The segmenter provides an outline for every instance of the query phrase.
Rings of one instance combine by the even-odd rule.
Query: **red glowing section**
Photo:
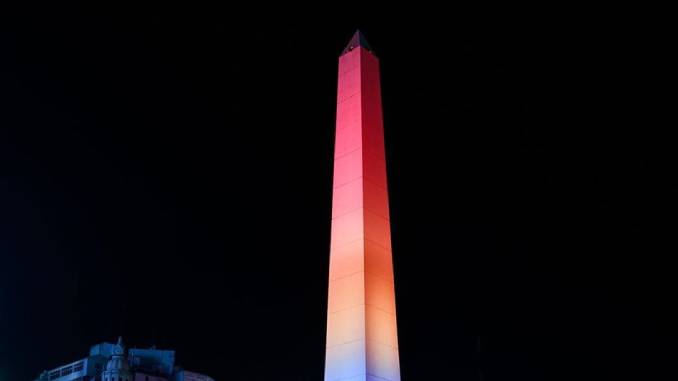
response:
[[[379,62],[358,31],[339,60],[339,68],[333,190],[332,220],[325,375],[325,381],[399,381],[400,377],[391,243],[380,84]]]

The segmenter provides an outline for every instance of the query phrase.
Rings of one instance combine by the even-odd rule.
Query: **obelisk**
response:
[[[361,33],[357,31],[339,59],[331,237],[325,375],[325,381],[400,381],[400,376],[396,318],[394,279],[393,272],[381,97],[379,61]]]

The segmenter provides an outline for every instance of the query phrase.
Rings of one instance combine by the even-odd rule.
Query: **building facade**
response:
[[[95,345],[90,348],[89,356],[75,362],[64,365],[42,373],[35,381],[214,381],[211,377],[201,374],[185,370],[175,365],[175,351],[169,350],[131,348],[127,352],[121,337],[117,343],[103,343]]]

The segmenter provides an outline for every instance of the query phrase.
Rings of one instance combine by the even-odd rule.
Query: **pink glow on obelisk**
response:
[[[360,32],[356,33],[339,59],[339,67],[334,170],[332,219],[325,377],[325,381],[400,381],[396,318],[395,297],[391,245],[380,84],[379,62]]]

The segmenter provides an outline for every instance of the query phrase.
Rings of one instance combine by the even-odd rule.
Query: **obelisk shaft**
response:
[[[334,166],[332,218],[325,381],[400,381],[396,321],[395,297],[391,245],[380,83],[379,62],[358,32],[339,59],[339,68]]]

